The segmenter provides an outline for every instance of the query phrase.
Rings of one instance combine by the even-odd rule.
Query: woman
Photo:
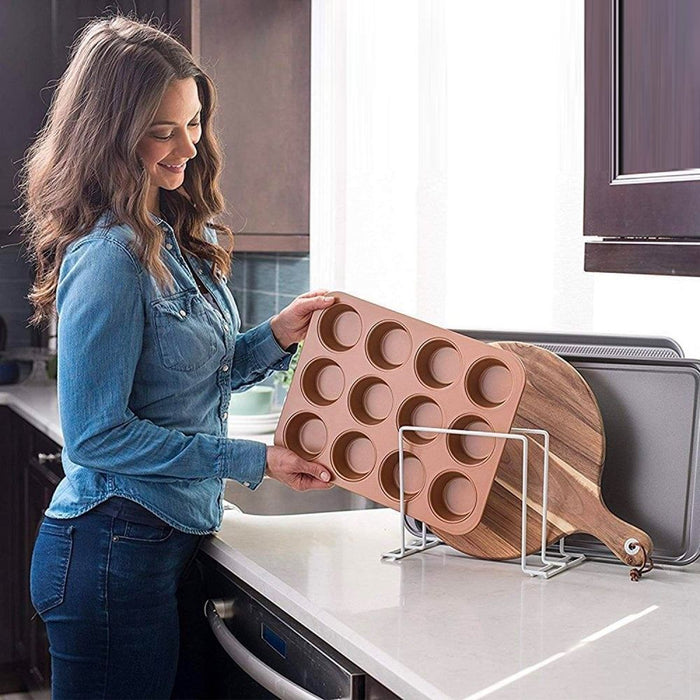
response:
[[[254,490],[265,473],[299,490],[329,488],[330,475],[321,465],[306,462],[284,448],[226,438],[227,408],[232,390],[242,389],[287,366],[296,343],[305,336],[311,314],[334,303],[323,291],[302,295],[272,319],[241,335],[238,311],[225,283],[229,268],[230,231],[209,221],[223,209],[218,183],[221,157],[212,128],[216,89],[185,48],[162,30],[118,16],[92,22],[82,31],[54,97],[46,124],[27,156],[23,182],[28,243],[38,272],[32,294],[36,323],[58,314],[58,396],[64,441],[63,464],[65,474],[47,510],[35,545],[31,574],[32,602],[46,625],[51,648],[53,698],[170,697],[176,671],[178,652],[177,584],[194,555],[203,536],[219,528],[223,478],[233,478]]]

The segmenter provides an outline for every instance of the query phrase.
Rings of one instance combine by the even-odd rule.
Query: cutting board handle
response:
[[[651,538],[644,531],[617,517],[610,511],[600,498],[594,500],[598,504],[593,512],[589,512],[588,517],[589,524],[596,526],[580,530],[592,534],[604,543],[623,563],[636,567],[643,566],[651,556],[653,545]],[[631,539],[640,545],[634,553],[628,552],[625,546]]]

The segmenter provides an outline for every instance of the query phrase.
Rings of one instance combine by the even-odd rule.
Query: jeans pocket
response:
[[[61,604],[64,599],[68,574],[72,551],[73,525],[60,523],[44,519],[40,527],[33,551],[30,575],[30,592],[32,604],[40,616]]]
[[[174,531],[174,528],[168,525],[161,526],[144,524],[117,518],[114,525],[114,532],[121,540],[139,542],[150,542],[154,543],[163,542],[169,539]]]

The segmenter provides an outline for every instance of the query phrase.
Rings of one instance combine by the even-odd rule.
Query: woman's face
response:
[[[158,211],[158,188],[173,190],[183,185],[187,161],[195,156],[197,152],[195,146],[201,137],[200,113],[202,108],[199,98],[196,83],[193,78],[172,81],[165,92],[155,117],[147,132],[137,145],[137,154],[150,176],[151,185],[148,195],[148,208],[154,212]]]

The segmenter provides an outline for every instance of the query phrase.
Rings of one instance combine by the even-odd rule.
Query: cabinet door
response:
[[[8,231],[20,222],[16,212],[18,191],[15,186],[15,181],[23,155],[41,125],[48,102],[42,90],[51,76],[51,17],[50,4],[43,0],[24,0],[20,2],[0,2],[0,26],[2,33],[0,44],[0,62],[2,66],[3,108],[0,120],[0,231]]]
[[[67,62],[68,50],[80,28],[93,17],[102,15],[108,9],[128,12],[132,11],[141,16],[167,17],[168,0],[129,0],[121,3],[107,0],[63,0],[59,3],[45,0],[24,0],[20,2],[0,1],[0,27],[3,31],[0,46],[0,64],[3,68],[2,78],[4,107],[0,119],[0,231],[8,231],[19,224],[16,182],[20,165],[25,153],[41,126],[52,97],[51,81],[57,80],[65,69]]]
[[[14,647],[14,635],[13,594],[17,587],[16,575],[18,562],[17,529],[13,527],[17,508],[16,499],[16,468],[12,420],[12,413],[6,406],[0,406],[0,550],[3,554],[0,558],[0,666],[15,662]]]
[[[50,685],[50,660],[44,624],[32,608],[29,592],[29,577],[32,551],[38,528],[44,512],[62,475],[59,459],[46,459],[60,454],[60,447],[24,420],[17,418],[17,433],[19,437],[19,456],[18,463],[22,476],[21,514],[23,519],[22,526],[16,531],[21,533],[21,550],[16,607],[19,613],[16,644],[19,653],[25,681],[31,688],[42,688]]]
[[[700,4],[693,0],[587,0],[585,11],[585,88],[586,92],[584,234],[604,239],[586,244],[586,270],[659,274],[700,275],[700,246],[694,244],[700,237],[700,69],[697,34],[700,29]]]
[[[229,211],[224,220],[236,234],[235,251],[267,251],[308,252],[309,214],[310,112],[310,44],[311,0],[200,0],[199,2],[175,3],[170,7],[170,20],[177,20],[176,11],[182,12],[182,26],[191,32],[183,31],[183,38],[216,84],[219,97],[216,125],[226,155],[221,185]]]
[[[310,108],[310,34],[311,0],[133,0],[119,2],[103,0],[61,0],[60,4],[40,0],[24,0],[20,2],[0,2],[0,27],[4,28],[0,51],[6,102],[0,126],[0,231],[10,229],[18,224],[15,182],[22,157],[41,125],[52,96],[48,87],[65,69],[68,51],[76,33],[91,17],[102,15],[109,8],[160,18],[174,26],[174,30],[201,60],[218,85],[220,101],[218,123],[226,158],[222,188],[230,212],[224,220],[237,234],[236,248],[239,252],[252,251],[308,252],[309,212]]]
[[[33,545],[42,516],[61,478],[54,471],[48,468],[35,457],[31,458],[28,465],[25,496],[26,510],[24,572],[24,608],[27,616],[26,639],[28,653],[27,666],[31,687],[38,688],[50,685],[50,659],[45,627],[39,616],[34,616],[34,612],[29,596],[29,574]]]

